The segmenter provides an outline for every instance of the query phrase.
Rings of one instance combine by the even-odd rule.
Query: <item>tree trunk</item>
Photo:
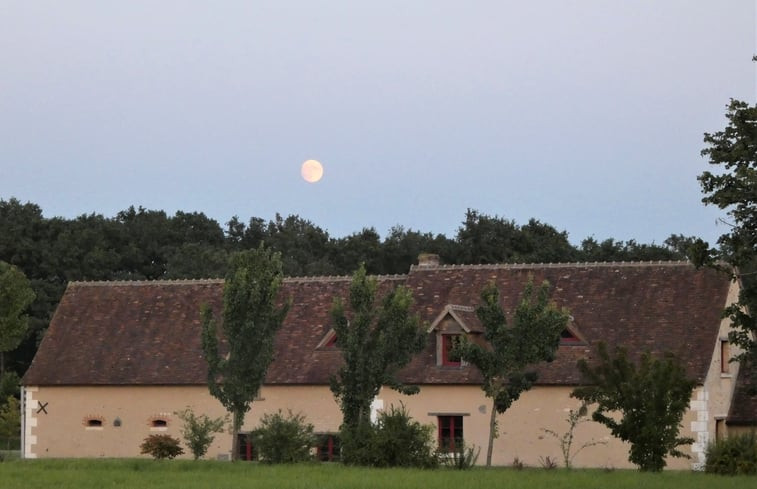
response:
[[[2,351],[0,351],[0,377],[2,377],[3,376],[5,372],[4,359],[4,352]]]
[[[232,447],[231,460],[236,462],[239,458],[239,432],[241,428],[241,418],[238,412],[234,411],[232,414]]]
[[[495,436],[496,428],[496,417],[497,413],[494,400],[493,399],[492,404],[489,431],[488,447],[487,451],[486,466],[491,468],[491,464],[493,449],[493,444]]]

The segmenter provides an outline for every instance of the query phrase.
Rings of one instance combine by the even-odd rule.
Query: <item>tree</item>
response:
[[[20,401],[13,396],[9,396],[3,400],[3,403],[0,403],[0,439],[5,439],[6,442],[5,449],[10,449],[12,441],[20,438],[21,423],[20,410]]]
[[[614,356],[610,355],[605,344],[599,343],[597,347],[598,359],[596,364],[590,365],[584,358],[578,362],[578,367],[587,385],[574,389],[572,396],[589,403],[597,403],[598,407],[592,415],[592,419],[608,427],[613,435],[631,444],[629,460],[640,467],[642,471],[661,471],[666,465],[665,456],[670,455],[676,457],[688,457],[677,447],[693,443],[694,439],[678,437],[681,420],[688,407],[695,382],[687,378],[683,363],[671,354],[666,354],[661,358],[655,358],[648,352],[641,355],[638,366],[628,358],[627,350],[617,346]],[[620,413],[620,419],[615,414]]]
[[[277,298],[282,280],[282,265],[279,255],[261,245],[258,249],[233,254],[224,288],[223,309],[220,335],[223,339],[226,352],[220,353],[216,323],[213,311],[205,304],[202,309],[202,347],[208,366],[208,383],[210,392],[232,414],[232,459],[236,460],[238,456],[238,434],[255,396],[263,382],[269,365],[273,358],[274,338],[286,315],[289,305],[277,306]]]
[[[354,270],[361,266],[365,267],[369,273],[382,273],[380,259],[381,243],[379,233],[372,227],[370,228],[364,228],[360,231],[334,241],[331,248],[333,254],[332,261],[338,270],[347,271]]]
[[[363,433],[370,430],[370,416],[371,404],[384,384],[407,395],[419,392],[417,387],[404,385],[397,379],[396,372],[410,361],[414,354],[421,351],[425,342],[425,332],[421,329],[419,316],[410,313],[413,302],[411,292],[406,287],[400,286],[388,291],[380,300],[376,298],[378,286],[376,279],[367,276],[365,268],[362,264],[354,274],[350,288],[347,312],[341,299],[335,299],[331,312],[336,336],[336,345],[341,349],[344,363],[331,380],[331,390],[338,402],[343,415],[342,434],[342,460],[348,463],[364,463],[361,459],[365,449]]]
[[[196,415],[189,407],[175,414],[183,421],[183,426],[181,432],[187,446],[192,453],[195,460],[197,460],[205,455],[210,445],[215,438],[214,434],[222,432],[224,427],[228,421],[228,414],[226,418],[209,418],[206,414]]]
[[[0,378],[4,373],[5,369],[4,362],[4,353],[16,348],[24,338],[27,332],[28,324],[28,317],[25,313],[27,309],[34,300],[35,295],[28,280],[22,272],[17,268],[4,262],[0,261]]]
[[[569,322],[569,313],[550,302],[548,281],[544,283],[535,291],[533,282],[529,281],[512,316],[512,326],[508,326],[500,301],[499,291],[494,283],[489,283],[481,293],[482,304],[477,308],[476,313],[484,328],[485,345],[472,342],[464,338],[455,348],[454,352],[458,354],[467,362],[477,367],[484,378],[482,389],[492,401],[486,466],[491,466],[494,439],[497,435],[496,415],[504,413],[519,397],[521,393],[530,389],[539,376],[532,368],[538,362],[553,360],[560,341],[560,335]]]
[[[716,258],[729,264],[735,277],[742,279],[742,287],[738,302],[725,310],[725,314],[731,318],[735,329],[730,334],[730,341],[744,351],[734,359],[740,361],[743,372],[749,377],[752,390],[757,394],[757,320],[752,313],[757,310],[757,206],[757,107],[738,100],[731,100],[726,113],[728,124],[724,130],[713,133],[705,133],[704,140],[707,146],[700,154],[709,158],[710,165],[722,166],[722,172],[716,174],[706,170],[698,177],[704,196],[702,200],[706,205],[715,205],[721,209],[727,209],[731,220],[729,233],[722,234],[718,240],[720,252],[705,248],[705,253],[700,253],[698,264],[705,264]]]

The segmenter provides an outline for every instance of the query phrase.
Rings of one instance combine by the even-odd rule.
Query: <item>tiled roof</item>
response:
[[[746,375],[740,375],[737,379],[734,396],[726,422],[730,425],[757,425],[757,394],[750,395],[747,386]]]
[[[540,383],[573,385],[579,382],[575,361],[591,353],[591,344],[601,341],[625,345],[631,350],[674,351],[685,360],[689,374],[701,383],[709,365],[729,284],[729,277],[707,269],[697,270],[683,262],[656,263],[444,266],[413,267],[407,275],[378,277],[382,289],[403,283],[413,291],[417,311],[423,320],[430,323],[450,304],[473,325],[470,308],[478,305],[480,289],[492,279],[498,284],[506,311],[511,311],[530,276],[538,283],[547,278],[552,285],[552,297],[560,306],[567,306],[589,345],[561,346],[554,363],[540,367]],[[70,283],[24,381],[25,385],[130,384],[205,384],[206,369],[200,346],[200,304],[207,303],[220,312],[223,284],[218,280],[192,281]],[[330,308],[335,297],[346,297],[350,282],[350,277],[286,278],[281,296],[291,298],[292,307],[276,340],[276,354],[265,381],[270,384],[325,384],[341,362],[339,350],[316,348],[331,328]],[[402,371],[404,381],[418,383],[469,383],[481,380],[474,367],[436,367],[434,333],[430,333],[427,348]]]

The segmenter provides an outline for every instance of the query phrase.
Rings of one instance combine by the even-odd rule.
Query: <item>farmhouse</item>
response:
[[[709,269],[696,269],[686,262],[443,266],[431,255],[403,275],[376,277],[383,287],[406,285],[414,294],[415,306],[428,331],[427,347],[400,373],[403,381],[420,385],[420,394],[405,397],[385,387],[372,404],[377,411],[402,402],[416,420],[436,426],[441,446],[462,435],[466,443],[486,447],[491,403],[481,392],[479,371],[447,354],[455,335],[480,335],[483,329],[474,312],[482,287],[492,280],[498,285],[505,312],[512,311],[528,279],[551,282],[553,301],[570,309],[572,319],[562,338],[555,362],[538,366],[539,383],[498,419],[500,436],[495,441],[494,464],[505,465],[516,459],[537,467],[541,456],[560,460],[559,444],[543,430],[567,431],[566,413],[580,404],[569,393],[581,381],[575,361],[593,355],[597,342],[625,346],[633,353],[671,351],[684,360],[689,376],[698,382],[681,431],[697,441],[687,449],[692,459],[670,459],[669,467],[684,468],[701,465],[706,444],[730,429],[741,429],[757,420],[756,401],[741,390],[735,399],[738,365],[728,361],[735,352],[728,343],[729,322],[721,319],[722,309],[737,298],[738,286],[725,275]],[[23,457],[139,457],[139,443],[151,433],[167,433],[180,438],[181,422],[174,413],[186,407],[213,417],[224,415],[224,409],[208,392],[200,338],[200,306],[206,304],[221,311],[223,280],[182,280],[142,282],[70,282],[35,358],[23,380]],[[303,413],[321,436],[317,454],[325,461],[338,456],[338,430],[342,417],[327,384],[341,361],[328,314],[335,297],[346,297],[350,277],[285,278],[281,294],[293,304],[275,341],[276,352],[265,383],[246,418],[243,430],[254,430],[263,414],[289,410]],[[576,428],[576,446],[591,440],[606,442],[583,450],[574,460],[576,466],[629,467],[628,446],[613,438],[603,426],[589,421]],[[230,457],[230,434],[219,434],[207,456],[222,459]],[[242,442],[242,459],[254,456],[254,447]]]

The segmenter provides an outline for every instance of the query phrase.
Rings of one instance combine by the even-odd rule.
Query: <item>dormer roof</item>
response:
[[[426,330],[429,332],[435,331],[443,320],[450,316],[460,327],[465,333],[482,333],[484,329],[475,311],[475,307],[451,304],[447,304]]]

